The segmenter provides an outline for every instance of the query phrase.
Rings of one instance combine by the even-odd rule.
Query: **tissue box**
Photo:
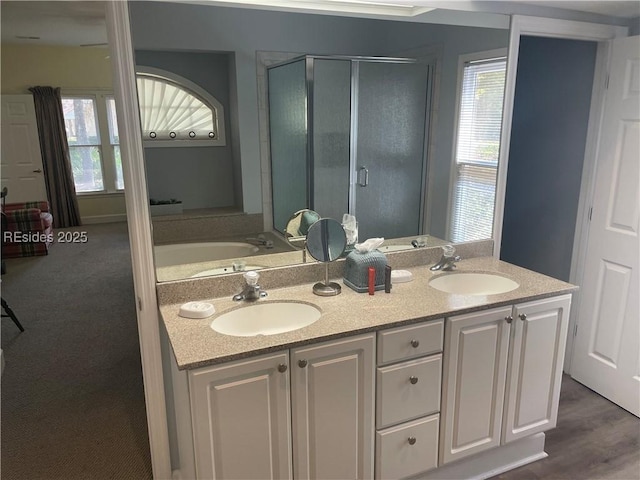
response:
[[[384,289],[384,282],[385,268],[387,264],[387,259],[385,255],[377,249],[370,252],[361,253],[354,249],[346,258],[343,283],[357,292],[363,293],[368,291],[368,268],[372,267],[376,269],[375,284],[375,290],[380,290]]]

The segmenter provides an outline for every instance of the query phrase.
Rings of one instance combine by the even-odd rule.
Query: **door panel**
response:
[[[31,201],[42,201],[47,199],[42,159],[33,99],[32,95],[2,95],[1,130],[2,137],[1,148],[2,187],[8,187],[7,203]]]
[[[351,83],[351,60],[321,59],[315,58],[313,62],[312,111],[312,120],[311,141],[312,191],[310,207],[324,217],[341,220],[344,213],[348,213],[349,203],[350,171]]]
[[[503,438],[502,444],[552,428],[556,425],[563,364],[571,297],[563,297],[531,302],[518,305],[514,308],[513,333],[506,392]]]
[[[571,371],[574,378],[636,415],[640,417],[640,373],[639,369],[640,307],[640,286],[639,282],[640,256],[639,228],[640,216],[640,93],[640,36],[613,40],[609,84],[606,96],[599,148],[596,159],[596,179],[586,253]]]
[[[308,149],[307,108],[307,85],[305,73],[306,66],[305,59],[268,69],[268,90],[270,138],[271,173],[274,229],[283,233],[287,223],[293,213],[308,206],[308,168],[307,153]]]
[[[364,479],[373,477],[374,383],[375,334],[361,336],[291,350],[292,376],[292,392],[294,444],[294,479]]]
[[[500,445],[500,441],[510,326],[505,319],[511,316],[512,311],[511,306],[492,310],[453,317],[447,321],[444,356],[443,375],[445,382],[443,389],[440,461],[441,465]]]
[[[197,478],[255,480],[291,478],[291,458],[290,397],[288,369],[283,372],[278,370],[278,365],[288,365],[288,353],[283,352],[254,359],[190,371],[189,378]]]
[[[395,238],[419,234],[423,170],[428,68],[425,63],[393,63],[356,62],[358,66],[357,85],[357,139],[356,167],[359,184],[355,184],[355,214],[359,221],[360,239],[374,237]],[[365,173],[364,168],[368,171],[368,180]]]

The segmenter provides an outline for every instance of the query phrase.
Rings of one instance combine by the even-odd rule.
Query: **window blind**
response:
[[[490,238],[492,234],[493,218],[499,153],[506,64],[506,58],[496,58],[464,63],[460,96],[455,155],[455,178],[454,182],[450,234],[452,241],[459,242]]]
[[[174,84],[166,79],[138,74],[137,78],[138,96],[143,135],[145,140],[206,139],[215,139],[217,135],[217,126],[216,113],[214,108],[206,104],[185,88]]]

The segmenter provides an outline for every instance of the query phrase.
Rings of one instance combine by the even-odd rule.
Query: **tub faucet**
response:
[[[243,276],[246,282],[242,292],[233,296],[232,299],[235,301],[255,301],[263,297],[267,296],[267,292],[261,289],[260,285],[257,283],[259,278],[259,274],[253,270],[246,272]]]
[[[274,245],[272,240],[267,240],[263,234],[260,234],[256,236],[258,237],[249,237],[244,240],[255,245],[263,246],[268,249],[272,249]]]
[[[420,236],[422,237],[418,237],[412,241],[411,240],[411,245],[415,248],[419,248],[426,247],[427,243],[427,237],[425,236]]]
[[[446,245],[442,247],[443,251],[443,254],[441,258],[437,263],[430,267],[430,271],[450,271],[456,268],[455,262],[456,263],[462,258],[459,256],[454,256],[455,248],[451,245]]]

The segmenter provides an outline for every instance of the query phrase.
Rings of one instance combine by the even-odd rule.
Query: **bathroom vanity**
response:
[[[313,296],[310,284],[268,289],[269,297],[258,302],[306,302],[319,308],[323,315],[309,326],[279,334],[241,337],[220,334],[211,328],[212,319],[228,310],[253,307],[232,301],[230,296],[206,300],[216,306],[216,316],[195,321],[177,316],[180,303],[165,302],[160,308],[171,350],[171,378],[178,463],[174,478],[321,478],[485,478],[544,457],[544,431],[555,427],[573,285],[487,257],[463,259],[455,272],[431,272],[427,266],[410,268],[414,281],[394,285],[391,293],[359,294],[345,287],[341,295],[330,297]],[[490,273],[517,282],[519,287],[505,293],[482,295],[448,293],[435,289],[428,283],[437,276],[458,275],[468,272]]]

